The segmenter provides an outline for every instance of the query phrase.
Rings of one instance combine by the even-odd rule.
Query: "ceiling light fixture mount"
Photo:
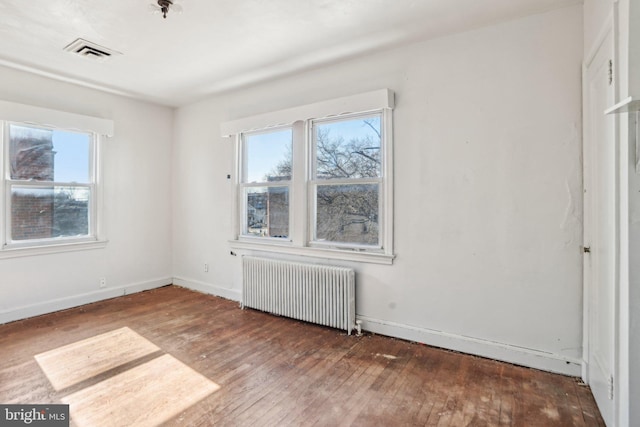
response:
[[[173,4],[174,3],[170,0],[158,0],[157,2],[160,8],[163,15],[163,18],[166,19],[167,14],[170,8]]]
[[[173,11],[177,13],[181,13],[183,8],[179,5],[174,3],[175,0],[157,0],[157,4],[151,4],[151,6],[155,12],[163,14],[163,18],[167,19],[166,18],[169,11]]]

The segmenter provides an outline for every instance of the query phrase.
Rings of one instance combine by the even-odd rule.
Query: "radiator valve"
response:
[[[356,325],[356,329],[357,331],[356,336],[362,336],[362,328],[361,326],[362,322],[361,320],[357,320],[355,321]]]

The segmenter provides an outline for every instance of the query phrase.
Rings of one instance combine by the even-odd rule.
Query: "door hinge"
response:
[[[614,396],[614,381],[613,376],[610,376],[608,380],[608,396],[609,400],[613,400]]]
[[[610,59],[608,63],[608,75],[609,85],[612,85],[613,79],[613,63],[611,59]]]

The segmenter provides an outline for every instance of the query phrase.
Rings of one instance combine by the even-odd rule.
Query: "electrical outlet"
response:
[[[209,272],[209,266],[206,262],[204,265],[204,272]]]
[[[99,287],[101,288],[105,288],[106,286],[106,278],[103,277],[99,279]]]

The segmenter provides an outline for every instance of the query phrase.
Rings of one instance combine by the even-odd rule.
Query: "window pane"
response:
[[[325,185],[317,186],[316,225],[316,240],[324,241],[370,245],[379,245],[379,224],[378,220],[379,204],[379,186],[375,184],[369,184],[349,185]]]
[[[291,180],[292,170],[292,129],[286,129],[274,132],[255,134],[249,134],[244,136],[246,156],[246,177],[248,183],[255,182],[267,182],[286,181]]]
[[[46,129],[17,125],[9,125],[11,179],[48,181],[90,183],[90,147],[92,138],[90,134]]]
[[[11,238],[15,241],[33,239],[40,239],[89,235],[89,208],[90,190],[86,187],[60,187],[40,188],[24,186],[11,186]]]
[[[289,187],[253,187],[246,189],[247,225],[247,234],[252,236],[286,238],[289,236]]]
[[[316,156],[316,173],[318,179],[381,177],[381,159],[380,155],[381,139],[381,125],[380,114],[369,117],[315,124],[314,128]]]

